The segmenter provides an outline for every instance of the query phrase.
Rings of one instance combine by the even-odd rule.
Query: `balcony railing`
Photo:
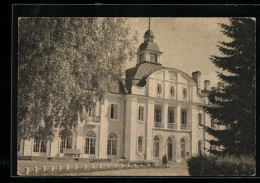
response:
[[[154,122],[154,126],[156,127],[163,128],[164,126],[163,122]]]
[[[86,121],[87,122],[100,122],[100,116],[87,116]]]
[[[175,129],[177,128],[177,124],[173,123],[168,123],[168,128]]]
[[[188,130],[190,130],[190,125],[185,124],[181,124],[181,129]]]

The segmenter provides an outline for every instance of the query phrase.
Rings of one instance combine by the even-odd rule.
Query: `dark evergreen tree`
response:
[[[251,155],[255,154],[255,94],[256,74],[255,69],[256,53],[255,20],[248,18],[230,18],[230,24],[220,24],[223,34],[232,39],[232,42],[219,42],[218,49],[224,56],[212,56],[210,59],[215,66],[222,69],[226,73],[217,72],[219,77],[223,84],[223,86],[220,85],[217,90],[212,91],[208,98],[213,105],[203,107],[206,112],[214,119],[216,124],[225,126],[227,130],[219,130],[208,127],[205,127],[206,132],[214,136],[218,140],[211,140],[209,144],[216,145],[224,145],[224,153],[235,155],[240,155],[242,154]]]

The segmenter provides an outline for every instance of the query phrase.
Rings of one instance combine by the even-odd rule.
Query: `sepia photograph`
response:
[[[252,17],[18,17],[18,28],[17,125],[17,176],[159,176],[163,177],[188,176],[216,177],[231,176],[256,176],[256,19]]]

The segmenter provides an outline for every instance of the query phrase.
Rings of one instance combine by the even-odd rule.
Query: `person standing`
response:
[[[167,168],[167,159],[166,154],[165,154],[162,159],[163,165],[164,167],[164,164]]]

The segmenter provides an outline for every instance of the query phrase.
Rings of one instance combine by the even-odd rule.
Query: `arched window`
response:
[[[91,131],[89,131],[86,135],[85,141],[85,145],[84,152],[86,154],[95,154],[95,140],[96,136],[95,138],[95,133]]]
[[[181,157],[184,158],[185,158],[185,141],[183,137],[181,140]]]
[[[138,153],[142,153],[142,137],[140,135],[138,138]]]
[[[174,97],[175,93],[175,89],[172,85],[170,88],[170,93],[171,97]]]
[[[150,62],[157,63],[157,55],[152,53],[150,53]]]
[[[183,90],[183,98],[186,98],[187,96],[187,89],[185,87]]]
[[[157,87],[157,93],[160,94],[161,94],[161,91],[162,89],[160,84],[158,84]]]
[[[168,137],[167,141],[170,142],[172,142],[172,138],[170,137]]]
[[[110,133],[108,137],[107,150],[107,155],[117,155],[117,135],[114,133]]]
[[[156,136],[155,135],[153,144],[154,152],[153,150],[154,154],[154,157],[159,157],[159,138]]]

